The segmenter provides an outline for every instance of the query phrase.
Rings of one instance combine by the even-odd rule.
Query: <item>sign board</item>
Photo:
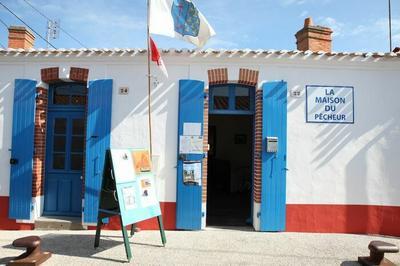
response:
[[[161,215],[159,203],[157,199],[155,185],[154,176],[151,170],[150,157],[148,151],[125,149],[111,149],[111,158],[114,171],[114,176],[116,184],[116,190],[123,223],[124,226]]]
[[[308,85],[306,87],[306,122],[311,123],[336,123],[349,124],[354,123],[354,88],[351,86],[330,86]]]
[[[103,173],[103,177],[99,203],[98,221],[96,230],[95,247],[99,246],[101,226],[104,218],[115,216],[119,216],[128,262],[132,257],[127,237],[126,226],[132,224],[131,235],[133,235],[135,223],[155,217],[157,218],[159,224],[162,241],[165,246],[166,240],[163,228],[160,206],[157,199],[154,174],[153,175],[149,152],[145,150],[125,149],[112,149],[107,151]]]

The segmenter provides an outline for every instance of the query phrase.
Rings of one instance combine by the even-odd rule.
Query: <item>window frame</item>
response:
[[[87,93],[88,89],[86,85],[81,83],[73,82],[60,82],[58,83],[52,84],[49,86],[48,103],[48,108],[52,109],[63,110],[61,109],[75,110],[73,109],[79,110],[87,105]],[[75,105],[70,103],[66,105],[64,104],[54,104],[54,96],[55,90],[59,87],[63,87],[61,86],[66,86],[71,87],[76,86],[83,87],[84,91],[83,90],[83,95],[85,95],[86,99],[86,104],[80,105]],[[68,94],[69,99],[71,102],[71,98],[73,94]]]
[[[224,114],[229,115],[233,114],[244,115],[249,115],[254,114],[255,110],[255,87],[236,83],[228,83],[226,84],[211,85],[209,88],[209,114]],[[228,102],[228,109],[214,109],[214,93],[215,89],[222,87],[228,87],[229,91]],[[248,88],[249,94],[249,110],[239,110],[235,109],[236,102],[236,88],[239,87]]]

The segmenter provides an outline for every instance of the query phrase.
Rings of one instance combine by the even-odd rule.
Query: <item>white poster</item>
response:
[[[114,174],[117,183],[121,183],[134,181],[135,179],[135,175],[133,166],[133,162],[130,150],[118,149],[112,149],[111,152],[113,164]]]
[[[145,177],[140,180],[140,189],[141,205],[142,207],[146,207],[156,205],[158,202],[155,193],[155,188],[151,178],[147,177]]]
[[[127,210],[131,210],[136,208],[137,206],[135,196],[135,190],[133,186],[128,186],[130,187],[126,187],[122,188],[123,200],[125,209]]]
[[[354,104],[353,100],[354,94],[354,88],[350,86],[326,86],[308,85],[306,88],[306,106],[307,110],[306,115],[306,122],[313,123],[346,123],[344,124],[354,123]]]
[[[201,134],[201,123],[183,123],[183,135],[189,136],[187,135],[196,136],[200,136]]]
[[[203,137],[201,136],[182,136],[181,134],[180,138],[179,149],[179,153],[182,154],[203,154]]]
[[[202,166],[201,162],[184,162],[183,165],[183,182],[186,183],[194,183],[198,185],[201,185],[201,166]]]

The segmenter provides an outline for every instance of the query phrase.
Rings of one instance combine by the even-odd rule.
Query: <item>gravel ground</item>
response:
[[[400,246],[400,238],[363,235],[341,234],[291,233],[261,233],[238,228],[231,229],[213,228],[208,228],[203,231],[166,231],[167,241],[166,247],[162,247],[159,231],[143,231],[136,234],[130,240],[133,257],[130,264],[137,265],[291,265],[340,265],[344,266],[359,265],[356,261],[359,255],[369,255],[368,244],[371,240],[383,240]],[[39,235],[42,239],[43,250],[52,252],[53,256],[43,265],[110,265],[123,263],[127,264],[121,231],[103,231],[99,249],[93,249],[95,231],[0,231],[0,265],[4,264],[11,258],[20,254],[21,250],[13,248],[11,244],[14,239],[30,235]],[[387,258],[400,265],[400,253],[395,254],[386,254]]]

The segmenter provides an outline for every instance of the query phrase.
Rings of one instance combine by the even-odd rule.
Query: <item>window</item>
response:
[[[221,109],[219,110],[229,109],[229,87],[215,87],[213,91],[213,103],[214,101],[213,108],[216,109]]]
[[[53,99],[52,104],[57,105],[85,105],[86,103],[86,89],[85,85],[81,84],[73,83],[63,83],[61,84],[55,85],[52,91],[53,93]]]
[[[228,113],[245,114],[252,114],[254,111],[254,94],[255,88],[253,87],[236,84],[229,84],[225,85],[210,86],[210,113],[223,113],[230,114]]]
[[[250,110],[250,89],[246,87],[236,87],[235,92],[235,110]]]

